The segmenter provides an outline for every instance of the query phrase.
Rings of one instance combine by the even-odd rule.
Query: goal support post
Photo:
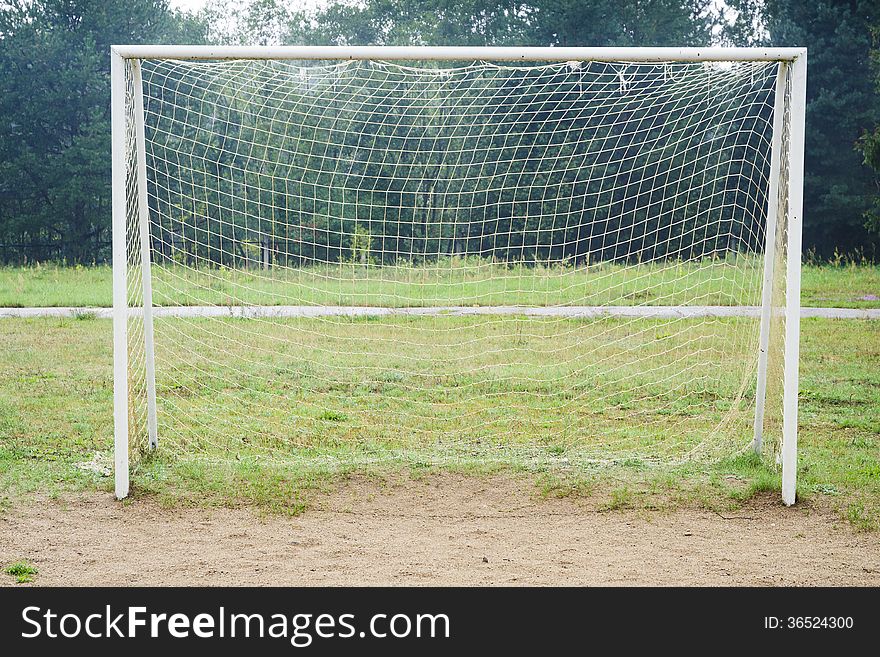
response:
[[[758,364],[753,444],[753,449],[759,456],[762,452],[770,343],[770,336],[773,302],[773,285],[776,254],[777,228],[777,220],[779,201],[779,179],[782,150],[783,115],[785,111],[785,90],[787,82],[789,67],[787,62],[780,64],[776,78],[771,149],[771,159],[767,209],[763,275]]]
[[[149,223],[149,208],[148,204],[143,95],[140,63],[136,59],[132,66],[132,73],[134,92],[134,115],[136,148],[137,178],[138,230],[140,245],[143,302],[142,306],[144,330],[145,370],[147,401],[147,416],[149,447],[154,450],[158,445],[157,415],[156,400],[154,339],[152,308],[152,286]]]
[[[126,179],[125,142],[126,121],[125,110],[125,61],[117,52],[111,51],[112,201],[113,307],[113,355],[114,371],[113,392],[114,414],[114,459],[115,493],[118,499],[124,499],[129,493],[129,430],[128,359],[127,328],[128,324],[126,218]]]
[[[130,323],[135,316],[143,333],[143,377],[144,415],[149,450],[159,445],[153,305],[153,254],[145,126],[144,85],[141,72],[141,60],[221,61],[225,60],[440,61],[667,63],[734,62],[777,62],[764,233],[763,267],[756,360],[756,376],[752,447],[760,455],[763,445],[771,343],[771,324],[779,313],[784,319],[782,430],[780,455],[782,474],[782,497],[786,505],[795,503],[797,470],[798,380],[803,167],[806,73],[806,49],[796,48],[556,48],[530,47],[390,47],[280,46],[276,47],[119,45],[111,47],[112,203],[113,247],[114,451],[116,497],[122,499],[129,494],[131,410]],[[774,281],[783,274],[778,268],[784,251],[784,305],[774,295]],[[269,246],[260,242],[260,261],[268,269]],[[134,250],[141,280],[128,275]],[[130,307],[130,285],[137,285],[138,307]],[[132,237],[131,216],[136,216],[137,234]],[[784,191],[781,182],[781,169],[785,169]]]
[[[787,227],[786,298],[785,372],[783,410],[782,479],[782,496],[785,505],[792,505],[796,500],[798,421],[800,319],[801,264],[803,209],[803,193],[807,64],[805,50],[790,63],[791,89],[789,163],[789,190]]]

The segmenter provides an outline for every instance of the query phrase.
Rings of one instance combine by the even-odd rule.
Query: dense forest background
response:
[[[280,0],[215,0],[195,14],[172,10],[165,0],[12,0],[0,4],[0,211],[0,262],[58,260],[83,264],[109,259],[110,223],[109,46],[114,43],[382,44],[539,45],[593,46],[742,45],[807,46],[809,50],[804,246],[822,259],[843,253],[874,260],[880,257],[880,5],[875,1],[729,0],[725,5],[708,0],[535,0],[531,2],[476,0],[369,0],[328,3],[307,11],[293,10]]]

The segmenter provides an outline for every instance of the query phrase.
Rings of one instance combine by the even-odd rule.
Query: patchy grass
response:
[[[29,583],[33,582],[35,577],[38,573],[37,568],[22,560],[20,560],[6,567],[3,571],[8,575],[14,577],[17,583]]]
[[[632,490],[627,485],[610,490],[610,498],[599,507],[601,511],[612,511],[633,508],[635,503],[634,500],[635,496]]]
[[[866,509],[864,502],[860,501],[850,503],[846,509],[845,515],[847,519],[853,527],[860,531],[874,531],[878,529],[878,519],[876,514]]]
[[[541,497],[559,499],[572,497],[581,498],[591,497],[596,489],[596,479],[579,476],[570,476],[557,472],[545,472],[538,475],[536,483]]]
[[[276,267],[271,270],[194,269],[176,265],[155,266],[153,288],[155,305],[352,305],[356,306],[531,305],[674,305],[684,303],[707,305],[760,305],[761,259],[743,256],[700,262],[654,262],[636,266],[600,263],[588,267],[503,264],[477,258],[448,258],[428,266],[379,266],[349,263],[293,268]],[[112,306],[112,272],[110,266],[80,266],[36,265],[25,267],[0,267],[0,307],[45,306],[106,307]],[[880,266],[845,261],[829,265],[805,264],[802,271],[802,302],[804,306],[827,307],[880,308]]]

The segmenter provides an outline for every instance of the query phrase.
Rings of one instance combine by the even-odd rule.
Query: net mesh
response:
[[[725,456],[748,448],[752,433],[768,202],[784,209],[787,185],[783,166],[778,199],[768,199],[777,63],[634,63],[566,62],[532,65],[347,62],[145,60],[127,63],[128,240],[130,443],[135,462],[147,447],[143,278],[149,275],[152,293],[160,450],[182,457],[314,460],[332,464],[397,459],[431,463],[462,460],[554,463],[639,461],[653,463]],[[781,313],[773,312],[765,448],[776,452],[781,404]],[[143,81],[145,171],[137,171],[135,65]],[[784,248],[775,249],[773,308],[784,306]],[[147,177],[148,238],[139,233],[138,175]]]

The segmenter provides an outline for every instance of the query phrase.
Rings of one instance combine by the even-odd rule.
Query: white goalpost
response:
[[[751,450],[781,467],[783,502],[793,504],[796,496],[801,242],[806,49],[787,48],[288,47],[114,46],[111,51],[115,491],[120,500],[129,494],[129,472],[157,449],[174,459],[347,467],[389,461],[417,464],[502,461],[532,467],[632,467],[737,457]]]

